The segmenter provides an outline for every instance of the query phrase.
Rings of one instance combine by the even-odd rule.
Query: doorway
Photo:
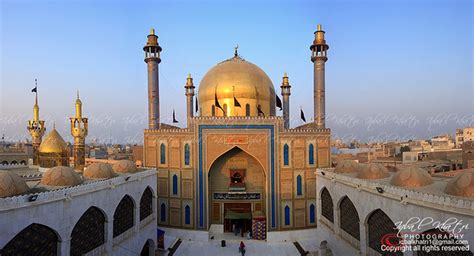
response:
[[[224,203],[224,232],[230,232],[243,237],[247,232],[251,231],[252,219],[251,207],[251,203]]]

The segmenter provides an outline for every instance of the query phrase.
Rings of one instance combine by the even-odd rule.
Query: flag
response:
[[[281,112],[282,108],[282,102],[278,95],[276,95],[276,105],[279,109]]]
[[[35,79],[35,87],[30,91],[33,92],[37,93],[37,79]]]
[[[217,92],[215,92],[215,106],[219,108],[224,112],[224,110],[220,105],[218,101],[217,94]]]
[[[262,111],[260,105],[257,105],[258,116],[259,115],[265,116],[264,112]]]
[[[173,108],[173,123],[178,123],[178,121],[176,119],[175,115],[175,111]]]
[[[300,114],[301,118],[305,123],[306,121],[305,116],[303,111],[304,110],[300,109],[301,113]]]
[[[195,111],[198,112],[199,108],[198,105],[198,99],[196,95],[195,107]]]
[[[238,101],[234,95],[234,107],[241,107],[240,103]]]

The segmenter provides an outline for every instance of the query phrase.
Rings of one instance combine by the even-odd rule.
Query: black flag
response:
[[[37,93],[37,79],[35,79],[35,87],[30,91],[33,92]]]
[[[301,113],[300,116],[301,114],[301,118],[305,123],[306,121],[304,113],[302,109],[300,109]]]
[[[176,119],[175,115],[175,111],[173,108],[173,123],[178,123],[178,121]]]
[[[195,111],[198,112],[199,108],[198,105],[198,99],[196,95],[195,107]]]
[[[238,101],[234,95],[234,107],[241,107],[240,103]]]
[[[279,109],[281,112],[282,108],[282,102],[278,95],[276,95],[276,105]]]
[[[217,92],[215,92],[215,106],[219,108],[224,112],[224,110],[220,105],[218,101],[217,94]]]
[[[262,111],[260,105],[257,105],[257,109],[259,117],[261,114],[261,116],[265,116],[264,112]]]

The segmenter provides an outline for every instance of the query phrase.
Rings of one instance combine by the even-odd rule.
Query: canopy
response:
[[[240,213],[228,210],[226,213],[224,218],[227,219],[252,219],[252,214],[250,212],[244,213]]]

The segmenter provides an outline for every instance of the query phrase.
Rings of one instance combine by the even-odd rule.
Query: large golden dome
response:
[[[64,140],[61,136],[56,130],[54,127],[53,129],[45,138],[41,143],[39,148],[38,151],[40,153],[62,153],[66,151],[67,151],[67,146]]]
[[[220,106],[226,109],[227,116],[245,116],[247,107],[250,111],[249,116],[258,116],[257,106],[259,105],[265,116],[271,116],[275,115],[275,91],[272,82],[262,69],[255,65],[241,58],[237,54],[232,58],[224,61],[218,64],[209,70],[203,78],[199,86],[198,95],[201,116],[213,116],[213,109],[214,102],[216,93]],[[215,116],[223,116],[223,110],[215,108]],[[240,104],[242,107],[234,107],[234,95]]]

